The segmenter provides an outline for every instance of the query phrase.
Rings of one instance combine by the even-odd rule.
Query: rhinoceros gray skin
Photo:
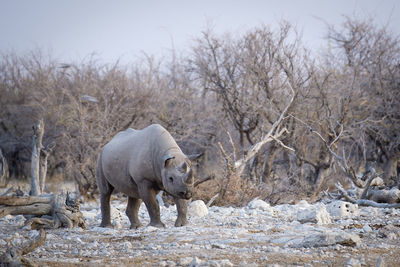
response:
[[[131,228],[137,228],[141,226],[138,216],[138,212],[143,199],[150,217],[150,225],[158,227],[165,227],[160,218],[160,208],[155,196],[161,189],[173,196],[177,208],[178,216],[174,226],[182,226],[187,224],[187,200],[192,196],[194,180],[188,157],[184,154],[168,131],[158,124],[153,124],[141,130],[128,129],[119,133],[108,143],[103,147],[97,162],[96,173],[100,196],[102,219],[100,227],[112,227],[110,212],[110,197],[113,192],[122,192],[128,196],[128,204],[125,212],[131,223]]]

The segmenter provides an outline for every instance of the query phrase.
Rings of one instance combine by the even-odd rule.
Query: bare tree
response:
[[[257,28],[235,39],[226,36],[216,37],[210,31],[203,33],[203,38],[198,40],[198,44],[193,51],[192,67],[205,94],[215,95],[217,102],[221,103],[224,112],[236,131],[237,135],[229,135],[231,145],[227,146],[220,145],[221,153],[226,160],[228,173],[228,181],[233,176],[239,177],[241,176],[248,177],[252,168],[258,169],[263,166],[256,163],[265,160],[274,153],[267,155],[259,152],[265,152],[264,145],[272,141],[278,142],[280,148],[289,149],[280,139],[284,132],[287,111],[292,108],[299,92],[305,90],[313,72],[311,65],[307,58],[293,29],[288,23],[283,22],[278,30],[273,31],[266,27]],[[258,173],[266,173],[262,170],[257,170]],[[233,150],[226,152],[227,147]],[[240,145],[236,150],[236,143]],[[224,196],[223,192],[220,196]]]
[[[341,57],[337,56],[344,74],[351,82],[351,89],[355,91],[351,108],[353,112],[351,126],[352,135],[360,137],[363,141],[364,161],[375,161],[384,168],[385,179],[393,184],[399,185],[399,177],[400,139],[397,134],[400,129],[400,93],[398,89],[400,82],[400,41],[399,37],[388,31],[386,27],[376,27],[372,20],[361,21],[347,18],[341,31],[331,27],[328,36]]]

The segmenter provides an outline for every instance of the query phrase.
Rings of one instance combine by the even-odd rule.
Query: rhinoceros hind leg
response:
[[[141,199],[140,199],[129,197],[128,200],[128,204],[126,210],[126,215],[127,215],[129,219],[131,224],[130,228],[132,229],[136,229],[142,226],[142,225],[138,217],[138,213],[142,202]]]
[[[101,207],[102,221],[100,225],[102,227],[108,227],[112,228],[113,227],[111,223],[110,203],[110,198],[114,188],[111,184],[108,183],[108,185],[106,188],[102,188],[107,190],[103,190],[103,192],[100,192],[100,201]]]

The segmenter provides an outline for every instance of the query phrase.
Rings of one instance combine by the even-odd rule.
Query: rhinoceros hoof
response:
[[[114,228],[114,226],[110,223],[102,223],[101,222],[100,227],[109,228]]]
[[[134,223],[136,224],[131,224],[130,229],[137,229],[143,226],[141,223]]]
[[[188,223],[187,219],[177,219],[175,223],[175,227],[181,227],[187,225]]]

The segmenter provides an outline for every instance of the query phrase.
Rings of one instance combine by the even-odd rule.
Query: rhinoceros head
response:
[[[168,193],[174,196],[179,198],[188,199],[192,197],[194,185],[194,179],[192,170],[190,166],[190,161],[187,157],[183,157],[170,155],[166,155],[164,158],[163,167],[161,171],[162,180],[164,188]]]

